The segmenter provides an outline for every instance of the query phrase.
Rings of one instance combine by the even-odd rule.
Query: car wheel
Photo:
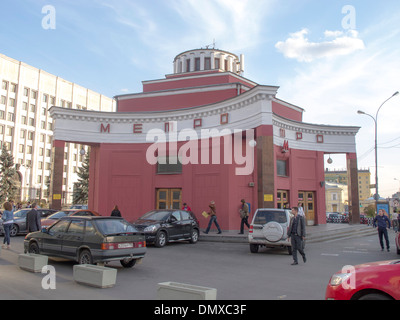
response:
[[[192,229],[191,235],[190,242],[191,243],[193,244],[197,242],[199,237],[199,231],[196,229]]]
[[[288,250],[288,254],[291,255],[292,255],[292,247],[290,246],[287,247]]]
[[[19,229],[18,225],[14,224],[13,224],[10,230],[10,237],[14,237],[19,233]]]
[[[392,300],[391,298],[385,295],[377,293],[371,293],[373,294],[368,294],[363,296],[358,300]]]
[[[78,262],[80,264],[93,264],[93,259],[91,254],[89,250],[85,249],[79,253]]]
[[[251,253],[258,253],[259,247],[259,245],[255,244],[250,244],[250,249]]]
[[[29,253],[38,254],[40,253],[39,247],[37,243],[35,242],[33,242],[29,244],[29,248],[28,251]]]
[[[165,232],[164,231],[160,231],[157,235],[155,242],[155,246],[159,248],[164,247],[167,243],[167,236]]]
[[[136,263],[136,259],[122,259],[124,260],[120,260],[121,265],[125,268],[132,268]]]

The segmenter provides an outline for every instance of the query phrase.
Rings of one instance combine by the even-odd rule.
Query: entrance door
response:
[[[181,200],[181,189],[157,189],[156,200],[156,209],[180,209],[182,205]]]
[[[288,194],[289,192],[285,190],[278,190],[277,193],[277,208],[289,208],[289,201]]]
[[[314,202],[315,196],[315,192],[309,191],[300,191],[298,194],[298,202],[302,204],[305,213],[306,223],[308,225],[314,225],[315,223],[315,200]]]

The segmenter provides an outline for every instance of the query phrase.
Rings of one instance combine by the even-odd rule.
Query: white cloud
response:
[[[295,74],[283,75],[279,82],[281,86],[278,97],[305,108],[304,121],[314,123],[360,126],[361,128],[357,136],[358,168],[371,168],[371,184],[374,178],[374,121],[369,117],[357,114],[357,110],[362,110],[374,116],[381,104],[395,92],[400,90],[400,59],[400,48],[396,45],[399,34],[399,27],[394,25],[390,27],[381,28],[377,26],[372,30],[362,33],[368,44],[365,49],[355,52],[351,55],[343,56],[333,59],[316,60],[312,63],[298,65]],[[398,121],[400,114],[400,97],[397,96],[386,103],[379,113],[378,132],[380,194],[386,197],[394,193],[398,187],[393,180],[399,170],[400,149],[396,147],[400,132]],[[332,155],[334,162],[332,167],[339,168],[346,168],[346,163],[344,155],[337,158]],[[336,38],[344,36],[338,32],[334,33],[327,32],[324,36]],[[374,34],[382,34],[377,38]]]
[[[325,39],[321,42],[312,42],[306,37],[310,32],[306,29],[302,30],[291,34],[289,38],[283,42],[282,41],[278,42],[275,46],[279,51],[283,53],[285,57],[298,60],[300,62],[311,62],[317,59],[332,57],[340,55],[347,55],[359,50],[366,49],[363,40],[359,39],[357,31],[351,30],[345,34],[341,31],[324,31]]]

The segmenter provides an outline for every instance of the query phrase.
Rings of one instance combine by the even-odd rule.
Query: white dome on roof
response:
[[[244,71],[244,55],[240,55],[240,58],[234,54],[226,51],[215,49],[207,49],[196,49],[183,52],[176,56],[174,60],[174,74],[212,70],[217,70],[225,72],[230,72],[241,75]]]

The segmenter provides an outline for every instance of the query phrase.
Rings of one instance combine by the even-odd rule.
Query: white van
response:
[[[250,227],[248,236],[250,247],[250,251],[253,253],[257,253],[260,246],[264,246],[268,248],[274,248],[279,247],[287,249],[289,254],[292,255],[292,250],[291,243],[288,239],[287,232],[292,214],[290,210],[284,209],[278,209],[262,208],[256,210]]]

